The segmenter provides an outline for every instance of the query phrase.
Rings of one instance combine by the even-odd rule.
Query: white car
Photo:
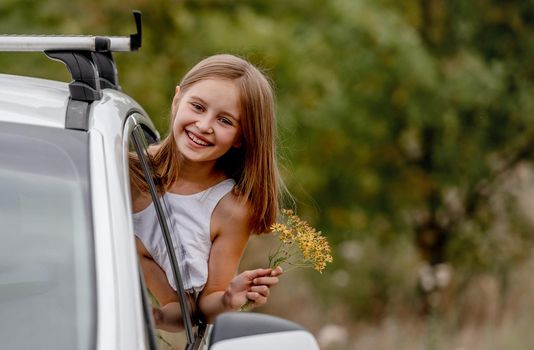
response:
[[[136,15],[138,33],[128,37],[0,36],[0,51],[43,51],[48,57],[65,62],[74,80],[70,83],[0,74],[0,338],[4,349],[156,349],[158,342],[148,298],[136,253],[132,223],[128,162],[128,154],[135,151],[140,158],[164,233],[168,233],[169,227],[164,203],[158,198],[151,174],[150,162],[145,153],[147,145],[159,140],[158,132],[142,107],[120,90],[111,51],[131,51],[140,47],[140,15]],[[275,317],[253,313],[231,313],[219,315],[209,333],[205,324],[193,321],[187,303],[183,303],[184,316],[183,349],[319,349],[311,334],[295,323]],[[180,270],[175,268],[179,297],[184,300]],[[168,251],[174,266],[178,265],[172,249]],[[170,236],[166,235],[167,243],[171,246]]]

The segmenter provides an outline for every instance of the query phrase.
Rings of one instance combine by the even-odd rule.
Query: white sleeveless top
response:
[[[163,195],[164,201],[168,207],[168,212],[170,216],[168,224],[185,290],[189,292],[200,292],[206,284],[208,273],[208,260],[211,247],[210,226],[213,210],[221,199],[234,188],[236,182],[232,179],[227,179],[201,192],[189,195],[181,195],[168,192]],[[141,211],[133,214],[134,231],[154,260],[165,272],[168,280],[173,289],[177,289],[172,272],[171,266],[153,202],[148,207]]]

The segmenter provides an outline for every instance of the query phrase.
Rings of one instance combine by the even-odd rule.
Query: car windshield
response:
[[[94,348],[95,292],[91,215],[89,195],[88,138],[86,133],[68,130],[4,123],[0,123],[0,336],[3,348],[10,349],[14,348],[77,349]]]

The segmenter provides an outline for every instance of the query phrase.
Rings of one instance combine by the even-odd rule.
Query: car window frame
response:
[[[135,152],[139,158],[142,170],[146,180],[162,233],[174,278],[177,289],[176,291],[180,305],[186,340],[186,350],[192,350],[200,348],[206,329],[206,324],[200,320],[194,322],[192,311],[189,306],[180,269],[173,246],[173,240],[169,228],[169,217],[166,204],[158,189],[152,169],[152,165],[148,156],[148,146],[159,141],[157,135],[150,126],[142,122],[143,117],[135,112],[129,119],[129,139],[135,148]],[[196,332],[194,328],[195,323],[197,323]]]
[[[139,280],[143,322],[144,328],[145,344],[149,350],[157,350],[158,348],[156,340],[157,336],[155,329],[156,329],[152,315],[151,304],[147,292],[146,283],[142,272],[142,268],[139,259],[138,264]],[[128,166],[128,155],[130,152],[130,148],[132,133],[135,127],[139,124],[136,117],[136,113],[131,113],[125,120],[123,128],[122,146],[124,157],[124,165],[126,181],[125,180],[126,187],[124,192],[126,195],[125,200],[129,203],[131,199],[129,195],[130,191],[130,186]],[[147,126],[146,130],[150,130],[150,140],[156,143],[159,139],[158,133],[153,131],[151,126]]]

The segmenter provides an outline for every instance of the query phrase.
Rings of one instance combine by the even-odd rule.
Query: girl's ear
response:
[[[180,98],[180,86],[178,85],[175,90],[175,94],[172,101],[171,112],[173,117],[176,114]]]

